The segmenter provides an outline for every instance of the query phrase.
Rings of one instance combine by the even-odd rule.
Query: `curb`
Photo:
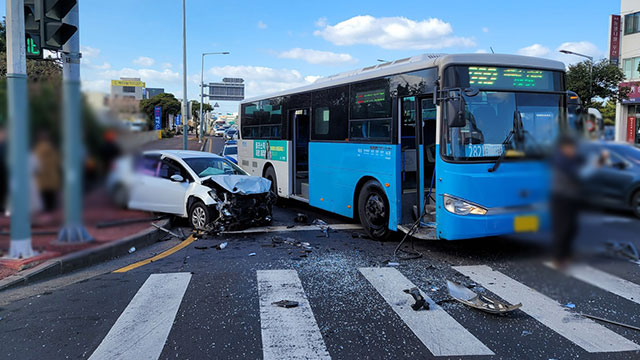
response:
[[[58,258],[48,260],[32,268],[22,271],[18,274],[6,277],[0,281],[0,291],[13,287],[71,272],[75,270],[118,257],[122,255],[128,254],[128,250],[132,247],[141,248],[148,246],[158,241],[165,233],[152,226],[136,234],[111,242],[77,252],[68,254]],[[164,220],[157,225],[164,227],[169,223],[169,220]]]

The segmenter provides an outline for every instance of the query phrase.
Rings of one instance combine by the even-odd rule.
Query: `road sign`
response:
[[[181,114],[178,114],[175,118],[175,124],[176,126],[180,126],[181,124]]]
[[[222,83],[209,83],[209,92],[208,96],[210,100],[237,101],[244,100],[244,84],[242,83],[243,79],[229,79],[225,78]],[[228,81],[233,80],[235,81]]]
[[[161,128],[161,122],[162,108],[161,106],[158,106],[154,107],[154,130],[160,130]]]
[[[218,103],[216,102],[213,107],[215,108],[219,108],[220,107]]]

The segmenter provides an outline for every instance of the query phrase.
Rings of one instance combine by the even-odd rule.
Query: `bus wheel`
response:
[[[372,238],[376,240],[385,240],[390,236],[391,232],[388,227],[389,219],[389,205],[383,188],[377,181],[369,180],[362,188],[359,195],[358,204],[358,212],[361,223],[366,233]]]
[[[271,186],[270,191],[271,191],[273,195],[278,196],[277,187],[277,180],[275,172],[272,166],[268,166],[266,170],[265,169],[264,178],[265,178],[271,181]]]

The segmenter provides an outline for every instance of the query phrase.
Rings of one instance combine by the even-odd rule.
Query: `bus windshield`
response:
[[[506,141],[514,126],[514,117],[520,116],[525,134],[522,146],[526,156],[541,156],[549,149],[558,133],[560,120],[564,112],[564,94],[499,91],[481,91],[476,95],[471,97],[463,94],[466,104],[466,123],[464,127],[448,128],[445,134],[445,146],[443,150],[445,157],[455,160],[479,160],[499,157],[503,151],[515,148],[513,142]]]

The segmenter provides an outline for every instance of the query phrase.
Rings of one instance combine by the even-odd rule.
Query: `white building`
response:
[[[615,141],[625,141],[633,143],[640,143],[640,73],[638,70],[640,63],[640,0],[621,0],[620,24],[617,39],[619,39],[619,52],[616,54],[615,49],[616,40],[615,25],[610,27],[610,58],[613,60],[618,60],[611,57],[612,55],[619,55],[619,63],[625,75],[625,81],[620,85],[632,87],[628,98],[617,104],[616,112]],[[611,16],[612,22],[615,22],[615,16]]]

